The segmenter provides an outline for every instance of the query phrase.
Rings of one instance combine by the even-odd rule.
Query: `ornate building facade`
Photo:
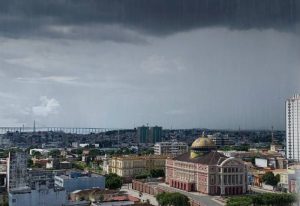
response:
[[[198,192],[210,195],[228,195],[243,194],[247,192],[247,165],[241,160],[233,157],[229,158],[222,154],[216,151],[216,147],[213,141],[203,135],[203,136],[195,140],[192,145],[190,152],[181,155],[174,158],[168,158],[166,161],[166,183],[173,187],[187,191],[198,191]]]
[[[133,178],[137,175],[142,174],[148,172],[152,169],[161,169],[165,170],[165,168],[166,156],[150,155],[140,156],[136,156],[130,155],[128,156],[116,157],[112,157],[109,163],[108,169],[108,173],[115,173],[120,176],[128,179]]]

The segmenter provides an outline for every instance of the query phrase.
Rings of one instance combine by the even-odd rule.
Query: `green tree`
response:
[[[244,196],[240,197],[235,197],[231,198],[227,201],[226,206],[251,206],[253,201],[252,202],[252,198],[247,196],[242,197]]]
[[[31,158],[29,158],[27,162],[27,166],[28,168],[32,168],[33,166],[33,162]]]
[[[243,144],[239,146],[235,146],[235,150],[240,151],[248,151],[250,147],[250,145],[248,144]]]
[[[253,204],[253,205],[258,206],[272,205],[273,206],[286,206],[293,205],[293,203],[297,200],[295,195],[291,194],[279,194],[269,193],[265,193],[259,195],[251,196]]]
[[[265,184],[273,186],[277,186],[277,185],[280,180],[280,176],[278,175],[274,176],[274,173],[272,172],[267,172],[267,173],[263,175],[262,179]]]
[[[150,176],[154,178],[161,177],[165,177],[165,173],[163,169],[154,169],[150,170]]]
[[[71,153],[75,154],[80,155],[82,154],[83,150],[82,148],[77,148],[79,149],[73,149],[72,148]]]
[[[72,168],[79,169],[80,170],[84,170],[86,166],[86,164],[82,162],[78,161],[79,162],[73,162],[72,164]]]
[[[121,188],[122,184],[122,178],[116,174],[115,173],[111,173],[107,175],[106,176],[105,183],[105,187],[109,189],[117,189]]]
[[[52,156],[54,158],[58,158],[60,155],[60,150],[56,149],[53,150],[52,149],[49,153],[49,156]]]
[[[145,179],[149,177],[149,174],[147,173],[142,173],[137,175],[136,174],[135,179]]]
[[[138,153],[141,155],[149,155],[154,154],[154,149],[152,148],[148,148],[144,150],[143,150],[140,152]]]
[[[9,156],[9,152],[14,150],[8,149],[0,149],[0,158],[7,158]]]
[[[280,182],[280,175],[278,173],[276,176],[275,174],[276,181],[279,182]]]
[[[101,152],[101,151],[97,149],[90,149],[89,154],[90,157],[94,158],[102,153]]]
[[[40,158],[42,156],[41,152],[37,151],[33,151],[32,154],[33,157]]]
[[[189,199],[188,197],[182,194],[177,192],[173,193],[170,193],[164,192],[159,194],[156,196],[157,202],[158,200],[159,205],[164,206],[170,206],[168,205],[177,206],[190,206]]]

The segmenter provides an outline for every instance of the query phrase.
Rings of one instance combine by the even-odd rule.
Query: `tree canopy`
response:
[[[116,174],[115,173],[111,173],[107,175],[106,176],[105,183],[105,187],[109,189],[117,189],[121,188],[122,184],[122,178]]]
[[[171,206],[169,205],[176,206],[190,206],[189,199],[188,197],[178,192],[174,193],[173,193],[164,192],[159,194],[156,196],[157,202],[158,200],[159,205],[164,206]]]
[[[32,153],[32,157],[33,156],[37,158],[40,158],[42,156],[41,152],[37,151],[33,151]]]
[[[60,150],[56,149],[53,150],[52,149],[49,153],[49,157],[50,156],[54,158],[56,158],[60,156]]]
[[[251,206],[253,202],[251,197],[245,196],[241,196],[243,197],[238,197],[230,198],[227,202],[226,206]]]
[[[150,171],[144,172],[141,173],[135,176],[135,179],[145,179],[149,177],[153,178],[164,177],[165,177],[165,173],[163,169],[151,169]]]
[[[265,194],[261,194],[252,196],[247,196],[233,197],[228,200],[226,204],[226,206],[253,206],[251,205],[260,206],[264,206],[268,205],[277,206],[289,206],[293,204],[296,200],[296,196],[292,194],[285,194],[267,193],[263,193]]]
[[[165,177],[165,173],[163,169],[154,169],[150,170],[150,176],[154,178],[161,177]]]
[[[277,185],[280,180],[280,175],[278,174],[275,176],[273,172],[267,172],[267,173],[263,175],[262,179],[265,184],[273,186],[277,186]]]

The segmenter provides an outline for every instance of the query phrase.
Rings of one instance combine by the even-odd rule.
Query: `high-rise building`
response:
[[[298,94],[297,94],[287,100],[286,103],[286,154],[287,158],[292,160],[299,161],[300,161],[300,95]]]
[[[137,130],[137,142],[140,143],[147,143],[148,141],[149,131],[149,127],[145,126],[140,126],[142,127],[138,127]]]
[[[11,189],[18,188],[22,188],[27,186],[28,184],[27,177],[28,179],[27,168],[27,154],[24,152],[10,152],[7,161],[7,190],[10,191]]]
[[[163,141],[162,140],[162,127],[156,126],[152,127],[150,127],[149,134],[149,143],[154,143]]]
[[[151,127],[150,128],[147,126],[142,126],[137,128],[137,142],[140,143],[152,143],[161,142],[162,140],[162,127],[157,126]]]

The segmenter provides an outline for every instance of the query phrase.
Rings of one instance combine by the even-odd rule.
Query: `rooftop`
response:
[[[209,165],[215,165],[220,163],[227,159],[228,157],[216,151],[212,151],[212,152],[205,154],[202,156],[201,156],[194,158],[190,158],[190,153],[185,153],[174,158],[172,159],[174,160],[186,162],[190,162],[195,163]]]
[[[103,176],[95,174],[84,174],[76,175],[72,176],[71,174],[69,175],[61,175],[55,176],[63,179],[68,179],[83,178],[98,177],[103,177]]]

